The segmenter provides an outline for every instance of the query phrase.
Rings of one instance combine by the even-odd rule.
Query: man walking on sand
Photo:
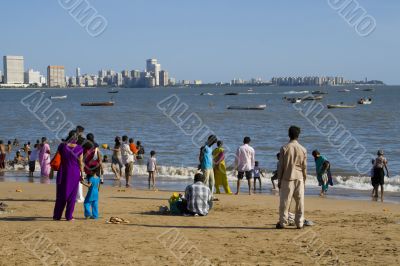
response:
[[[238,172],[237,189],[236,195],[240,194],[240,184],[244,177],[245,175],[248,182],[249,195],[251,195],[251,188],[252,172],[255,166],[255,152],[253,148],[249,145],[251,141],[250,137],[245,137],[243,141],[243,145],[239,147],[236,153],[235,165]]]
[[[276,226],[277,229],[284,229],[288,224],[288,213],[292,199],[294,200],[296,205],[295,210],[295,224],[298,229],[302,229],[304,224],[304,192],[307,168],[307,151],[303,146],[299,144],[298,139],[301,131],[299,127],[291,126],[289,129],[289,134],[290,142],[280,149],[279,166],[277,174],[278,178],[278,185],[280,192],[279,221]]]

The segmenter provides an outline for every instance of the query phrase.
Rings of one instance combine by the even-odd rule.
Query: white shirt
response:
[[[121,147],[121,152],[122,162],[124,165],[129,163],[134,162],[134,155],[130,148],[129,144],[125,143],[123,143]]]
[[[154,172],[156,169],[156,158],[154,157],[152,157],[148,159],[147,166],[147,171],[150,172]]]
[[[240,146],[237,151],[236,154],[235,165],[238,171],[241,172],[245,172],[250,171],[254,169],[255,161],[255,152],[253,148],[247,144],[243,144],[245,145]]]
[[[30,157],[29,158],[30,161],[37,161],[38,159],[38,152],[39,154],[38,148],[37,150],[36,148],[32,150],[31,153]]]

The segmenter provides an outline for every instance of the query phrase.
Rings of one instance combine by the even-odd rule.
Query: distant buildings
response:
[[[168,86],[169,84],[169,79],[168,72],[163,70],[161,72],[160,70],[159,77],[159,86],[164,87]]]
[[[30,69],[24,73],[24,82],[25,84],[41,86],[42,85],[41,80],[41,75],[39,71],[35,71],[32,69]]]
[[[4,75],[4,83],[7,84],[24,84],[24,57],[22,56],[5,56],[3,57]]]
[[[328,85],[332,86],[337,85],[342,85],[346,84],[343,77],[318,77],[316,76],[312,77],[308,76],[310,77],[274,77],[271,81],[273,85],[282,86],[323,86]]]
[[[66,87],[66,83],[65,72],[64,66],[48,66],[47,71],[47,81],[48,87]]]
[[[146,62],[146,70],[151,76],[155,78],[155,86],[160,86],[160,80],[159,76],[161,69],[161,65],[159,64],[157,59],[148,59]]]

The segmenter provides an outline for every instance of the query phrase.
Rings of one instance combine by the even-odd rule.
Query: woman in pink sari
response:
[[[50,147],[48,143],[47,144],[47,140],[44,136],[42,139],[42,141],[41,148],[39,152],[39,161],[41,169],[41,177],[49,178],[51,168],[50,165],[51,158],[50,157]]]

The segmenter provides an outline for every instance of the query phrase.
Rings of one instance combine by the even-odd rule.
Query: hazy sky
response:
[[[97,37],[91,37],[56,0],[2,0],[0,6],[0,55],[12,54],[25,56],[25,68],[33,68],[44,72],[47,65],[64,65],[69,75],[73,74],[75,67],[80,66],[82,73],[94,73],[103,68],[110,68],[120,71],[124,69],[144,69],[146,59],[154,57],[159,59],[164,69],[178,79],[201,79],[206,82],[228,81],[235,77],[245,78],[258,77],[269,80],[272,76],[301,75],[341,75],[349,79],[380,79],[390,84],[400,84],[399,66],[400,62],[400,0],[357,0],[377,22],[376,30],[368,37],[360,37],[353,28],[328,5],[328,0],[198,0],[87,0],[99,13],[107,19],[108,25],[104,33]]]

